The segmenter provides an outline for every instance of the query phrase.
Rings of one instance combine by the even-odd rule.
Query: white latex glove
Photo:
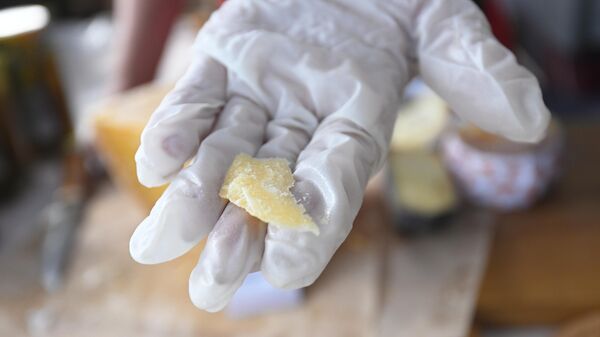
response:
[[[182,255],[208,234],[208,240],[189,282],[190,296],[196,306],[212,312],[223,308],[249,272],[260,270],[274,286],[286,288],[304,287],[315,281],[349,232],[361,204],[368,179],[379,169],[384,161],[403,87],[418,72],[437,93],[442,96],[459,115],[485,129],[518,141],[537,141],[543,136],[549,119],[536,79],[516,62],[512,54],[495,40],[482,13],[470,0],[379,0],[281,1],[231,0],[213,15],[198,35],[193,64],[153,115],[142,135],[142,143],[136,155],[139,180],[149,187],[171,182],[167,190],[132,236],[130,250],[134,259],[142,263],[161,263]],[[282,157],[290,160],[296,181],[294,192],[320,228],[320,235],[270,226],[251,219],[239,208],[220,199],[218,193],[226,172],[234,157],[241,152],[262,157]],[[193,157],[192,164],[182,170],[182,164]]]

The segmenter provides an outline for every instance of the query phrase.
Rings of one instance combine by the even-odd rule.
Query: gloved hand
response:
[[[516,62],[512,54],[495,40],[482,13],[470,0],[406,0],[254,1],[233,0],[227,2],[208,21],[198,35],[193,64],[153,115],[142,135],[142,143],[136,155],[139,180],[148,187],[172,182],[150,213],[131,237],[130,250],[134,259],[142,263],[161,263],[182,255],[208,234],[206,245],[189,281],[190,296],[195,306],[212,312],[223,308],[249,272],[260,270],[274,286],[286,288],[304,287],[314,282],[349,232],[362,201],[367,180],[379,170],[386,156],[401,92],[406,83],[417,73],[463,118],[485,129],[518,141],[537,141],[543,136],[549,119],[536,79]],[[227,205],[217,194],[233,157],[242,152],[261,157],[283,157],[289,160],[297,182],[293,191],[320,228],[320,235],[283,229],[253,220],[233,204]],[[193,156],[191,165],[181,168]]]

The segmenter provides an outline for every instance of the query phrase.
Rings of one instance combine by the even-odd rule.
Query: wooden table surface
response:
[[[559,324],[593,310],[600,310],[600,123],[572,124],[566,127],[566,150],[563,162],[564,172],[556,187],[548,197],[530,210],[499,216],[486,275],[483,281],[478,306],[478,319],[483,322],[495,324]]]

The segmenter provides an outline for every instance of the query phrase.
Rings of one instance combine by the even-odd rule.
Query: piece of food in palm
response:
[[[303,205],[298,203],[291,191],[295,181],[287,161],[280,158],[257,159],[245,154],[238,154],[234,160],[227,173],[219,194],[223,198],[246,210],[249,214],[265,222],[278,227],[312,232],[318,236],[319,229],[306,211]]]

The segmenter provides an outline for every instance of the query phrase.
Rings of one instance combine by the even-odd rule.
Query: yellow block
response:
[[[294,183],[294,178],[286,160],[277,158],[261,159],[255,159],[246,154],[239,154],[234,160],[228,171],[219,195],[247,211],[250,214],[263,221],[279,227],[310,231],[318,235],[319,229],[309,216],[305,213],[304,207],[297,203],[290,190]]]
[[[165,189],[165,186],[156,188],[147,188],[140,184],[137,179],[134,156],[140,144],[140,136],[151,115],[171,87],[150,85],[144,86],[113,98],[101,105],[94,121],[94,127],[96,135],[96,143],[108,167],[111,174],[119,185],[131,193],[145,208],[150,209]]]

